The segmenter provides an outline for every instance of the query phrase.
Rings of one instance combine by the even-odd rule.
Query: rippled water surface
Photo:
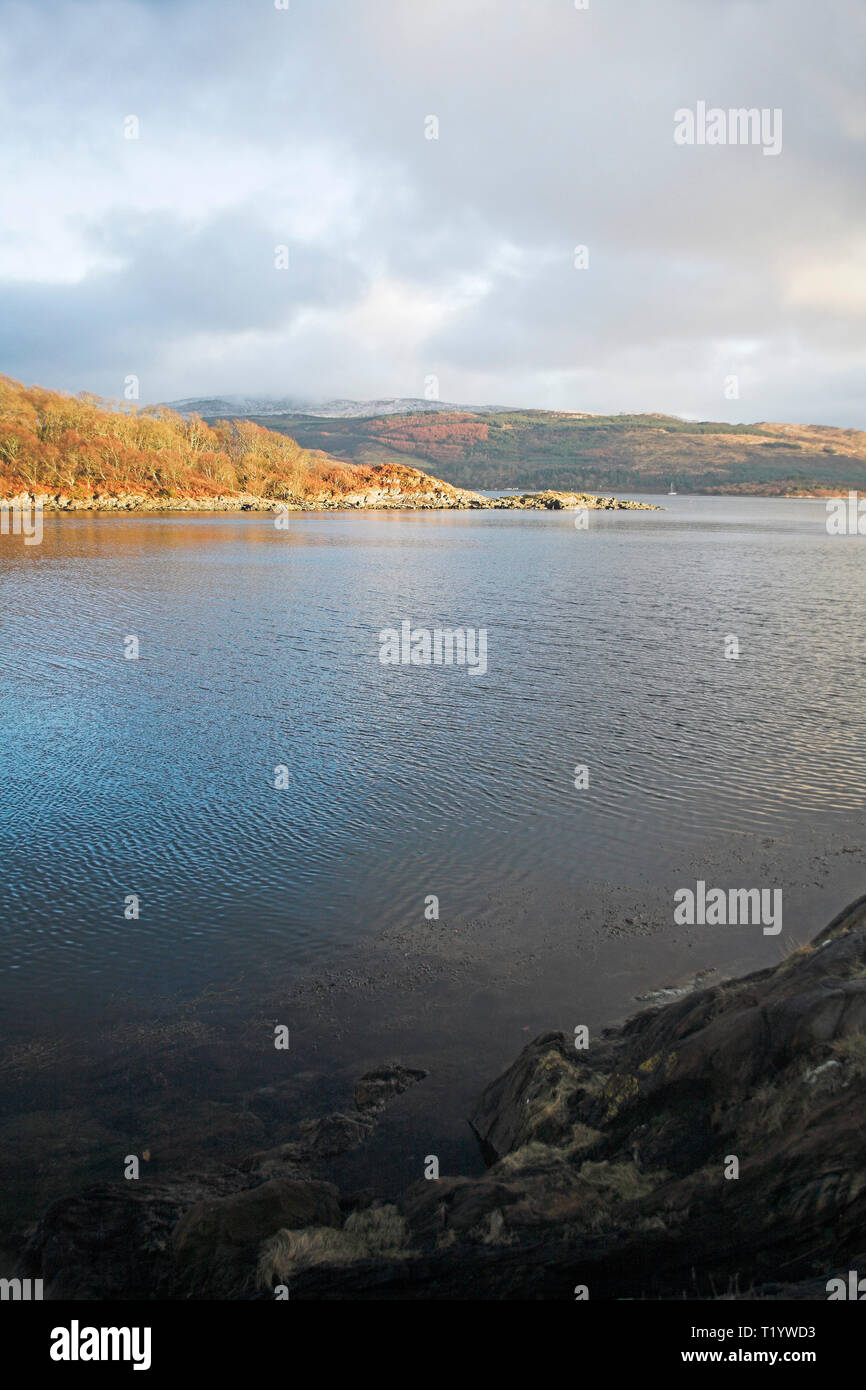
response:
[[[0,537],[2,993],[17,1002],[104,998],[131,987],[183,992],[244,971],[294,970],[317,964],[361,936],[422,917],[425,895],[438,894],[443,916],[471,912],[495,895],[565,894],[588,875],[620,882],[668,878],[694,845],[733,830],[759,834],[794,826],[805,836],[820,818],[863,809],[865,767],[863,574],[866,540],[826,536],[822,502],[666,497],[662,513],[592,514],[584,532],[565,514],[502,513],[330,514],[294,518],[287,533],[258,516],[48,516],[40,548]],[[488,670],[381,665],[378,632],[405,619],[425,628],[469,626],[488,630]],[[123,917],[128,893],[141,899],[140,920]],[[128,634],[140,638],[140,660],[123,658]],[[589,766],[589,788],[573,787],[575,764]],[[723,658],[728,633],[739,640],[740,660]],[[274,788],[274,768],[288,766],[289,788]]]

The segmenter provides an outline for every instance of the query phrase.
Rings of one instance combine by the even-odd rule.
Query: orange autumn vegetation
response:
[[[489,424],[467,413],[449,412],[442,415],[405,416],[399,415],[385,417],[375,423],[370,435],[384,446],[410,455],[423,453],[441,463],[461,462],[475,445],[485,445],[489,435]]]
[[[337,495],[357,485],[358,470],[317,451],[305,450],[294,440],[248,421],[218,421],[208,425],[196,417],[187,419],[163,407],[118,406],[86,393],[73,396],[37,387],[28,387],[0,375],[0,497],[12,497],[21,493],[63,495],[74,498],[131,493],[157,497],[191,498],[245,493],[272,500],[326,493]]]

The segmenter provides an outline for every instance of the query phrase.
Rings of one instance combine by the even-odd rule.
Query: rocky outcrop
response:
[[[563,1034],[547,1033],[532,1042],[507,1072],[484,1090],[471,1120],[491,1166],[482,1178],[444,1178],[416,1183],[402,1203],[407,1239],[398,1259],[296,1268],[292,1287],[295,1298],[575,1298],[575,1286],[585,1286],[591,1298],[826,1297],[826,1280],[853,1267],[866,1242],[866,942],[865,898],[852,905],[806,946],[773,968],[689,994],[606,1032],[581,1052]]]
[[[20,1260],[20,1270],[31,1270],[44,1281],[46,1297],[52,1299],[100,1300],[169,1298],[177,1294],[178,1282],[171,1255],[171,1233],[184,1212],[203,1200],[228,1194],[237,1183],[229,1173],[187,1174],[176,1180],[159,1183],[103,1183],[53,1203],[31,1234]]]
[[[176,1278],[181,1287],[198,1297],[239,1296],[251,1285],[264,1233],[288,1229],[295,1231],[309,1227],[340,1227],[341,1217],[337,1187],[327,1183],[285,1177],[274,1178],[239,1193],[221,1197],[209,1197],[191,1207],[175,1225],[171,1239]]]
[[[22,493],[6,499],[6,505],[27,508],[39,505],[46,511],[65,512],[92,511],[137,512],[187,511],[192,512],[315,512],[341,510],[476,510],[487,509],[558,510],[582,508],[590,510],[659,510],[649,504],[585,494],[546,492],[491,498],[452,485],[419,471],[396,465],[382,465],[370,471],[374,479],[347,491],[331,487],[310,494],[266,497],[249,493],[188,495],[150,494],[127,491],[72,495],[62,492]]]
[[[591,494],[562,492],[547,490],[542,492],[508,495],[488,500],[486,505],[494,509],[553,510],[660,510],[661,508],[651,504]]]
[[[681,995],[591,1039],[582,1050],[561,1033],[543,1033],[482,1093],[471,1119],[489,1166],[480,1177],[444,1175],[415,1183],[398,1203],[340,1194],[313,1176],[320,1157],[364,1141],[384,1103],[422,1075],[395,1064],[369,1072],[355,1084],[356,1111],[314,1121],[282,1148],[253,1155],[233,1170],[131,1193],[104,1187],[54,1205],[29,1240],[21,1274],[47,1280],[51,1296],[182,1296],[272,1298],[276,1287],[290,1285],[292,1299],[574,1299],[577,1288],[593,1299],[712,1297],[824,1298],[827,1281],[859,1267],[866,1239],[866,902],[863,897],[842,913],[814,939],[772,968]]]

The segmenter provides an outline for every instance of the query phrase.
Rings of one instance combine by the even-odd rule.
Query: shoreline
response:
[[[614,496],[546,490],[538,493],[510,494],[492,498],[454,488],[451,492],[436,490],[413,492],[394,491],[371,494],[348,494],[342,497],[319,496],[308,499],[268,499],[251,495],[177,498],[156,498],[141,494],[120,494],[96,498],[79,498],[47,493],[21,493],[0,501],[0,506],[36,509],[57,513],[135,513],[158,512],[286,514],[331,511],[452,510],[664,510],[652,504],[620,499]]]
[[[254,495],[183,497],[159,497],[127,493],[82,498],[44,492],[14,494],[0,500],[0,508],[30,510],[59,515],[80,514],[128,515],[158,514],[288,516],[332,512],[542,510],[666,511],[666,506],[611,494],[570,492],[548,489],[535,492],[503,492],[491,497],[456,488],[453,496],[440,491],[418,494],[397,492],[390,495],[298,498],[272,499]],[[743,491],[690,491],[673,494],[681,498],[716,498],[779,501],[827,501],[845,497],[846,490],[785,493]],[[648,497],[670,498],[670,493],[642,493]]]

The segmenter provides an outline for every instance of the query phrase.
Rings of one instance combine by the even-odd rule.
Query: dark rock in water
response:
[[[172,1296],[175,1278],[171,1254],[171,1232],[182,1212],[201,1200],[228,1193],[237,1180],[227,1176],[207,1174],[159,1184],[128,1182],[98,1185],[52,1204],[34,1229],[20,1257],[20,1268],[24,1276],[43,1278],[46,1299],[148,1299]]]
[[[299,1173],[313,1164],[349,1151],[364,1142],[373,1131],[374,1122],[362,1116],[348,1115],[337,1112],[318,1119],[305,1122],[299,1127],[297,1139],[253,1155],[242,1161],[241,1168],[264,1177],[287,1173],[291,1169]]]
[[[400,1063],[390,1063],[366,1073],[355,1083],[354,1093],[355,1103],[359,1111],[364,1112],[380,1110],[395,1096],[405,1091],[415,1084],[425,1079],[430,1074],[424,1070],[404,1068]]]
[[[244,1104],[253,1114],[259,1117],[268,1125],[283,1126],[290,1124],[297,1118],[296,1084],[289,1082],[278,1085],[268,1085],[260,1087],[244,1096]]]
[[[298,1141],[290,1146],[296,1150],[300,1160],[313,1162],[340,1154],[358,1146],[368,1138],[374,1127],[373,1121],[357,1116],[338,1112],[315,1120],[305,1122],[300,1128]]]
[[[249,1185],[280,1177],[304,1180],[310,1176],[309,1167],[297,1161],[297,1144],[290,1143],[281,1145],[245,1156],[238,1165],[240,1171],[247,1175]]]
[[[337,1189],[332,1184],[276,1177],[260,1185],[230,1196],[202,1201],[188,1210],[175,1227],[172,1238],[173,1253],[181,1284],[197,1295],[215,1297],[242,1293],[246,1283],[251,1278],[260,1244],[284,1228],[295,1230],[307,1227],[340,1226],[341,1218]]]

